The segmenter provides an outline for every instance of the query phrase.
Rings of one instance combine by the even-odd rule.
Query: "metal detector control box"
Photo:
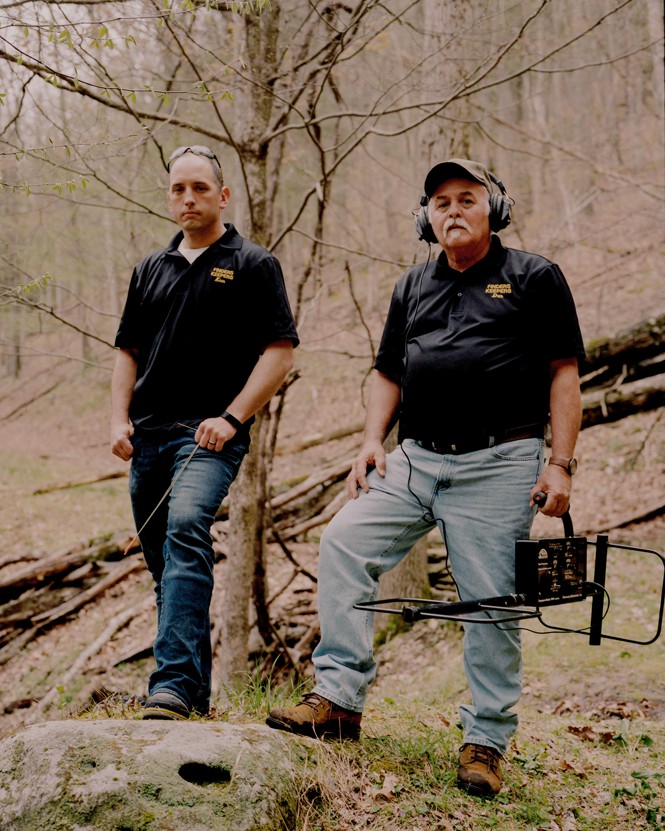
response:
[[[587,539],[583,537],[565,537],[536,540],[517,540],[515,547],[515,590],[518,595],[523,595],[525,599],[523,603],[528,606],[550,605],[583,600],[588,596],[587,577]]]

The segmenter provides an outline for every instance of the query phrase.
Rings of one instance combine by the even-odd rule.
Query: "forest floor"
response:
[[[519,705],[522,727],[509,754],[506,788],[494,806],[456,796],[443,803],[431,795],[418,801],[417,794],[434,787],[448,792],[454,771],[456,706],[466,698],[458,624],[428,621],[393,636],[380,650],[380,672],[370,696],[364,750],[350,752],[348,776],[365,769],[363,786],[353,793],[340,791],[329,800],[337,819],[306,827],[338,831],[370,825],[377,829],[479,829],[577,831],[665,828],[665,638],[645,646],[610,640],[591,647],[585,635],[524,632],[524,695]],[[123,466],[108,450],[108,388],[89,373],[59,368],[3,389],[0,438],[0,559],[43,556],[111,532],[133,530],[125,477],[37,494],[55,483],[74,482],[122,471]],[[153,632],[152,590],[147,573],[142,568],[65,623],[48,630],[0,669],[0,737],[19,729],[35,700],[58,688],[55,704],[35,717],[46,719],[75,715],[90,696],[143,694],[152,657],[117,662]],[[638,414],[617,424],[584,430],[577,451],[580,462],[571,510],[576,531],[589,536],[610,527],[610,542],[665,552],[665,518],[615,527],[665,500],[665,432],[662,411]],[[612,600],[603,631],[627,638],[648,639],[655,626],[663,577],[658,557],[619,550],[610,558],[608,589]],[[295,482],[317,468],[352,455],[357,439],[353,437],[289,456],[277,455],[272,480]],[[100,635],[113,616],[133,602],[145,608],[67,687],[60,688],[58,679],[75,654]],[[322,385],[305,423],[312,433],[326,429],[339,407],[331,386]],[[549,609],[544,617],[548,624],[576,628],[588,625],[588,604],[584,603]],[[220,718],[241,721],[263,715],[241,700],[219,709]],[[320,528],[296,546],[305,566],[316,570],[316,545]],[[533,537],[561,536],[560,521],[537,517]],[[418,785],[418,767],[434,768],[439,762],[448,772]],[[290,424],[283,445],[304,437],[303,423]],[[295,394],[294,410],[306,411],[312,390]],[[273,550],[271,578],[279,585],[280,556]],[[350,421],[361,417],[359,401],[343,415]],[[311,588],[295,582],[290,599]],[[337,775],[342,775],[341,758],[336,750]],[[524,629],[544,629],[526,620]],[[402,737],[399,749],[388,737]],[[0,570],[4,577],[14,565]]]

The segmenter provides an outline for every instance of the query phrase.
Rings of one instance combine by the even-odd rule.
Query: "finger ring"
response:
[[[208,444],[214,444],[212,445],[216,444],[216,441],[214,440],[210,440],[209,439]]]

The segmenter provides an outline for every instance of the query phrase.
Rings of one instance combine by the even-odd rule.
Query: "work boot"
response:
[[[471,794],[477,796],[493,797],[500,791],[502,783],[500,767],[501,755],[497,750],[492,747],[474,744],[465,744],[460,748],[457,786]]]
[[[190,714],[190,709],[179,697],[167,690],[160,690],[149,696],[144,705],[142,716],[143,719],[154,719],[185,720],[189,718]]]
[[[307,693],[299,704],[290,708],[273,708],[266,719],[267,725],[273,728],[316,738],[332,737],[337,738],[359,739],[362,714],[338,706],[316,693]]]

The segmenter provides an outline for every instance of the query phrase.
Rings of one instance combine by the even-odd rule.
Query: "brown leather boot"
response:
[[[473,744],[465,744],[460,748],[457,786],[471,794],[477,796],[493,797],[500,791],[502,784],[500,765],[502,757],[500,753],[492,747]]]
[[[359,739],[362,714],[339,707],[332,702],[315,693],[310,693],[305,695],[299,704],[291,708],[273,708],[266,719],[267,725],[273,728],[316,738],[331,737],[338,738]]]

